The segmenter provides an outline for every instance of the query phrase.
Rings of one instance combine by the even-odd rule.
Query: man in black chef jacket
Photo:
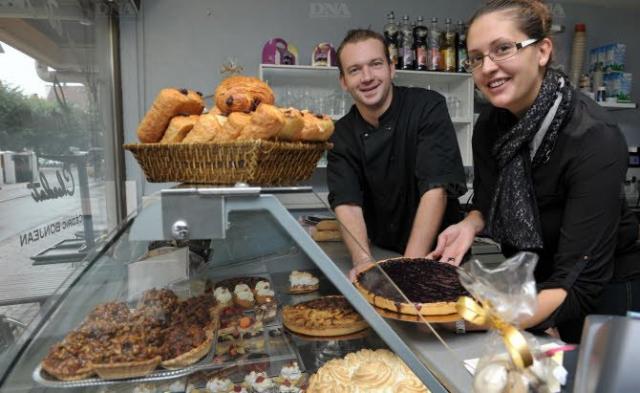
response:
[[[455,133],[443,96],[431,90],[394,86],[391,81],[395,74],[384,39],[379,33],[369,30],[360,29],[349,31],[338,49],[338,64],[342,89],[350,93],[355,103],[347,114],[336,123],[336,129],[330,141],[335,145],[328,155],[327,179],[329,190],[329,202],[340,222],[344,241],[349,250],[356,271],[371,260],[368,240],[380,247],[398,252],[407,257],[424,257],[429,253],[440,230],[460,219],[457,198],[466,192],[465,177]]]

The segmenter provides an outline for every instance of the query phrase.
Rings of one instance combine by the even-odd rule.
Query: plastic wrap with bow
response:
[[[461,297],[457,304],[457,310],[464,319],[474,324],[487,326],[490,330],[485,354],[478,362],[474,379],[474,391],[479,392],[498,393],[521,392],[550,392],[549,384],[557,385],[557,381],[552,381],[554,365],[550,359],[535,359],[538,344],[533,335],[519,330],[520,323],[535,313],[537,305],[537,292],[533,273],[538,259],[536,254],[528,252],[521,252],[499,264],[483,265],[479,260],[472,260],[459,270],[460,280],[463,285],[475,298]]]

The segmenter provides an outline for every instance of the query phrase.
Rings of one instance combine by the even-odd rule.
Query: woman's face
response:
[[[486,55],[481,65],[474,69],[472,73],[476,85],[494,106],[507,109],[517,116],[521,116],[533,103],[538,94],[544,74],[545,67],[549,61],[552,48],[552,42],[547,37],[537,43],[520,49],[514,56],[496,63]],[[511,11],[501,11],[483,15],[477,18],[469,28],[467,39],[468,56],[488,54],[491,49],[499,47],[500,43],[519,43],[528,39],[537,37],[528,37],[524,32],[520,31],[513,20]]]

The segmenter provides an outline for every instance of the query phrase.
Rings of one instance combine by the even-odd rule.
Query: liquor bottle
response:
[[[456,34],[451,25],[451,19],[447,18],[445,22],[445,29],[442,35],[443,38],[441,42],[441,56],[443,64],[443,70],[449,72],[456,72]]]
[[[456,53],[457,51],[457,72],[466,72],[464,64],[467,58],[466,39],[466,27],[462,21],[458,20],[457,24],[457,28],[458,38],[456,46],[457,48]]]
[[[427,52],[427,48],[428,30],[424,23],[423,16],[418,16],[416,21],[416,25],[413,30],[415,61],[415,69],[425,71],[428,69]]]
[[[399,54],[400,52],[399,59],[400,69],[407,70],[413,70],[415,67],[415,58],[413,48],[413,31],[410,24],[408,15],[404,15],[402,18],[402,22],[400,26],[400,37]]]
[[[389,51],[390,62],[393,66],[397,68],[398,64],[398,28],[395,22],[395,16],[392,10],[387,16],[387,22],[384,27],[384,35],[387,47]]]
[[[441,65],[440,42],[440,33],[438,27],[438,21],[437,17],[432,17],[431,22],[431,27],[428,33],[428,44],[427,67],[428,71],[438,71],[442,70]]]

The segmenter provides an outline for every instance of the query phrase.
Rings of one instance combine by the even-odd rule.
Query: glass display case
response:
[[[5,372],[2,391],[44,391],[64,388],[79,391],[114,389],[132,390],[143,382],[161,384],[168,380],[189,381],[204,388],[207,376],[232,368],[231,378],[240,379],[247,370],[266,369],[268,375],[278,375],[283,366],[295,361],[303,372],[310,374],[331,358],[344,356],[348,352],[363,348],[390,348],[403,359],[421,380],[434,391],[443,391],[442,387],[423,362],[358,293],[347,277],[348,265],[334,264],[328,254],[339,257],[341,243],[333,242],[324,250],[314,242],[299,219],[304,211],[290,213],[269,190],[250,187],[222,188],[184,186],[166,190],[147,199],[136,217],[114,234],[108,244],[96,258],[79,269],[66,291],[60,294],[36,326],[32,327],[31,338],[15,351],[15,359]],[[247,341],[253,342],[240,350],[245,352],[237,358],[228,355],[229,344],[217,336],[211,350],[196,362],[188,366],[172,370],[159,367],[143,376],[118,381],[102,379],[93,374],[75,381],[58,380],[41,369],[40,364],[52,347],[71,331],[78,328],[97,305],[109,302],[122,302],[134,310],[139,307],[140,295],[150,288],[169,288],[183,300],[203,293],[224,278],[255,277],[271,282],[278,310],[274,318],[266,318],[258,307],[245,310],[244,315],[263,322],[263,328]],[[280,311],[284,305],[296,303],[324,295],[344,294],[355,309],[363,316],[371,328],[345,339],[329,338],[313,338],[284,331]],[[288,294],[289,276],[293,270],[310,272],[319,278],[319,291],[308,294]],[[169,243],[188,240],[189,247],[154,253]],[[330,211],[312,211],[313,216],[330,216]]]
[[[419,316],[404,319],[390,313],[384,317],[358,291],[349,278],[351,259],[342,241],[316,242],[310,224],[331,217],[329,209],[289,210],[281,203],[281,193],[301,192],[302,198],[320,199],[308,188],[263,188],[240,186],[227,188],[183,185],[156,193],[146,199],[138,213],[114,233],[98,255],[75,272],[66,290],[56,295],[46,307],[47,312],[29,326],[28,338],[11,349],[13,360],[3,372],[2,392],[47,391],[181,391],[205,387],[214,378],[230,379],[233,383],[242,383],[251,372],[260,372],[277,383],[286,367],[298,366],[306,379],[330,360],[358,350],[387,348],[394,352],[432,392],[471,391],[471,374],[464,368],[463,359],[481,355],[484,333],[460,335],[445,327],[434,329],[435,322],[452,321]],[[217,308],[210,346],[187,363],[176,366],[156,364],[141,374],[132,368],[114,376],[93,371],[72,380],[58,379],[42,369],[42,362],[61,340],[69,341],[71,331],[84,332],[101,304],[118,302],[125,307],[127,315],[135,315],[149,305],[147,296],[151,289],[170,289],[179,301],[199,313],[195,300],[200,296],[215,298],[218,306],[227,301],[217,295],[219,286],[228,287],[237,305],[242,298],[235,284],[244,283],[254,288],[260,280],[274,291],[261,300],[257,291],[249,305]],[[342,295],[366,323],[356,331],[338,335],[327,332],[304,334],[287,324],[287,308],[328,295]],[[293,293],[291,282],[292,271],[307,272],[318,278],[318,290],[303,294]],[[373,248],[371,261],[397,256],[389,252]],[[376,284],[392,291],[398,287],[383,277]],[[112,322],[119,318],[112,311],[105,320]],[[117,340],[109,342],[111,346],[123,344]],[[156,322],[165,320],[153,313]],[[106,331],[93,327],[92,333]],[[167,318],[177,318],[175,312]],[[123,345],[122,352],[130,349]]]

